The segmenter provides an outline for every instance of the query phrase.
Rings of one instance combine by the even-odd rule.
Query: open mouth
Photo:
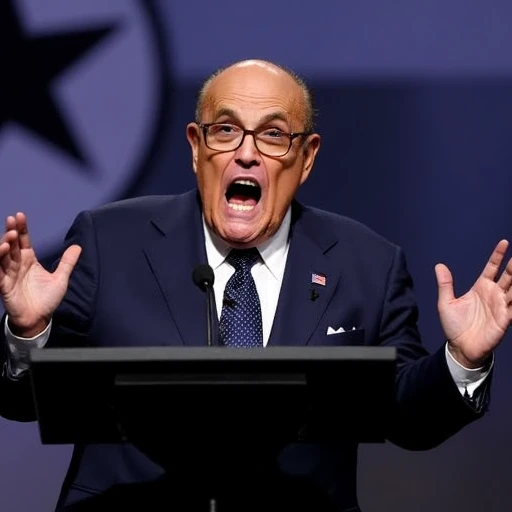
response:
[[[251,211],[257,204],[261,197],[261,187],[256,181],[248,179],[239,179],[232,182],[229,186],[226,192],[226,199],[229,207],[238,211]]]

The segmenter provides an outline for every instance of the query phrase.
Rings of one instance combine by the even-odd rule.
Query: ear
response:
[[[319,134],[314,133],[308,137],[305,143],[303,148],[304,154],[304,159],[303,166],[300,184],[302,185],[306,181],[309,176],[314,164],[315,159],[320,147],[321,138]]]
[[[198,155],[200,143],[200,139],[201,135],[199,126],[194,122],[187,124],[186,133],[187,139],[191,147],[192,157],[192,162],[194,173],[197,173],[197,167]]]

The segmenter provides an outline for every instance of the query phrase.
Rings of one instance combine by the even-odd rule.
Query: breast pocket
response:
[[[346,331],[329,334],[328,335],[326,331],[316,344],[324,346],[360,346],[364,345],[365,335],[365,329],[354,329],[352,330]]]

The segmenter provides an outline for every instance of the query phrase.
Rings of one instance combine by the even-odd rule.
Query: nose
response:
[[[258,166],[261,161],[261,156],[255,144],[254,136],[251,134],[245,134],[244,140],[241,145],[236,151],[235,160],[241,167],[245,168],[249,168],[253,166]]]

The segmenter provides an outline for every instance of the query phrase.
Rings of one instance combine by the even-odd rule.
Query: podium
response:
[[[227,495],[225,474],[271,475],[276,473],[278,455],[285,446],[296,443],[384,442],[387,422],[394,402],[396,349],[391,347],[328,346],[308,347],[277,346],[258,349],[238,349],[223,347],[179,347],[77,348],[48,348],[32,350],[30,372],[32,389],[41,442],[45,444],[75,444],[130,443],[162,467],[168,476],[179,475],[183,482],[200,482],[212,497],[209,510],[216,510],[216,496]]]
[[[151,454],[151,458],[164,459],[174,446],[199,438],[218,444],[236,439],[236,432],[252,433],[253,438],[277,445],[297,441],[324,442],[353,437],[355,441],[376,443],[385,441],[385,427],[394,397],[396,353],[393,347],[276,346],[257,349],[238,349],[223,347],[179,347],[73,348],[32,349],[30,370],[33,395],[42,444],[107,443],[132,441],[151,453],[151,443],[158,446],[157,455]]]

